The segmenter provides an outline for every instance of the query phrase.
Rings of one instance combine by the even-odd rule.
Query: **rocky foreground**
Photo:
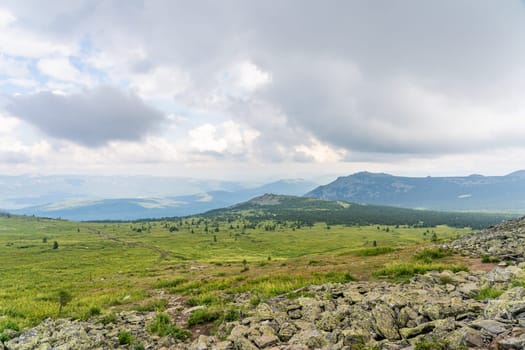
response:
[[[184,341],[165,336],[152,335],[147,329],[155,317],[155,313],[123,312],[105,325],[99,320],[82,321],[48,319],[38,326],[5,343],[3,349],[190,349],[194,350],[295,349],[413,349],[420,350],[473,349],[525,349],[525,265],[522,261],[524,255],[515,255],[515,251],[523,251],[523,234],[524,220],[520,219],[461,239],[451,245],[460,253],[478,256],[487,255],[507,261],[489,272],[434,272],[416,276],[404,284],[381,282],[353,282],[346,284],[329,284],[307,287],[295,293],[296,299],[284,296],[274,298],[253,306],[248,302],[239,301],[237,306],[244,311],[239,320],[222,324],[213,336],[204,334]],[[128,331],[135,341],[134,345],[120,344],[119,335]],[[170,312],[180,323],[184,320],[175,314],[187,314],[192,311],[175,308]],[[239,300],[249,300],[245,294]]]

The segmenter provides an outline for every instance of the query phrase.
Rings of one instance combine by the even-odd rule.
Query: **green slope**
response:
[[[434,211],[409,209],[385,206],[356,204],[343,201],[329,201],[311,198],[267,194],[232,207],[206,212],[204,216],[233,220],[234,219],[245,218],[250,221],[255,222],[266,220],[295,221],[309,225],[319,222],[325,222],[330,225],[340,224],[349,225],[367,225],[371,224],[423,226],[428,227],[444,224],[455,227],[471,227],[476,229],[486,227],[516,216],[508,214],[496,214]]]

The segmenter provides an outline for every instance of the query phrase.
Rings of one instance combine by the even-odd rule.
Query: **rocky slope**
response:
[[[514,261],[521,262],[525,261],[525,216],[518,219],[507,221],[499,225],[496,225],[485,230],[478,234],[468,235],[454,242],[451,246],[456,250],[462,254],[478,257],[482,256],[486,256],[500,260],[514,262]]]
[[[346,284],[329,284],[309,286],[293,293],[296,297],[282,296],[267,300],[256,306],[251,306],[249,293],[237,296],[236,308],[243,311],[237,321],[223,323],[213,336],[193,328],[194,338],[183,341],[167,336],[152,335],[147,329],[155,317],[155,313],[128,312],[119,314],[112,322],[103,325],[100,320],[81,321],[65,320],[48,320],[4,344],[4,349],[165,349],[218,350],[259,349],[286,350],[327,349],[414,349],[418,350],[477,349],[496,349],[500,350],[525,349],[525,263],[523,259],[523,226],[525,222],[522,218],[461,239],[450,245],[461,253],[478,256],[488,254],[507,261],[489,272],[433,272],[413,277],[408,283],[400,284],[385,282],[353,282]],[[194,310],[172,307],[167,310],[180,327],[186,327],[187,316]],[[118,336],[123,332],[129,332],[135,341],[133,345],[122,344]]]

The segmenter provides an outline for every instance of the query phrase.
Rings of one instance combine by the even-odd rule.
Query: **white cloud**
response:
[[[220,154],[240,155],[242,154],[250,154],[253,141],[259,136],[259,132],[253,129],[243,129],[241,125],[235,122],[230,120],[216,126],[211,124],[204,124],[189,131],[189,143],[192,149],[198,152],[210,152]]]
[[[10,12],[4,9],[0,9],[0,28],[5,28],[12,24],[12,23],[16,21],[16,17]]]
[[[130,80],[131,88],[135,90],[142,98],[162,99],[172,99],[176,96],[186,91],[190,87],[191,81],[189,75],[182,71],[182,70],[175,67],[161,66],[162,67],[157,67],[150,71],[143,73],[135,74],[131,75]]]
[[[344,149],[336,149],[327,145],[322,143],[315,139],[311,139],[309,144],[304,144],[296,146],[295,149],[296,152],[304,155],[310,159],[316,162],[323,163],[334,163],[340,161],[344,159],[347,153]]]
[[[0,135],[8,135],[13,133],[15,129],[20,123],[21,122],[17,119],[12,117],[5,116],[1,114],[0,115]]]
[[[39,70],[44,74],[54,79],[61,81],[72,82],[80,85],[89,86],[93,85],[93,79],[90,77],[82,73],[75,67],[71,63],[68,58],[63,57],[58,58],[47,58],[39,60],[38,65]]]
[[[230,71],[233,84],[236,87],[249,92],[253,91],[260,87],[265,85],[271,82],[272,78],[270,73],[262,70],[256,65],[250,61],[242,61],[242,62],[235,64]]]

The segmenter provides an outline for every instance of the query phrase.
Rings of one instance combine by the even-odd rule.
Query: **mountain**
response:
[[[155,218],[179,216],[185,216],[202,213],[213,209],[225,207],[241,202],[268,192],[280,193],[290,195],[301,195],[318,185],[305,180],[281,180],[258,187],[233,191],[212,191],[189,195],[161,197],[126,198],[100,199],[70,199],[16,209],[7,210],[15,214],[33,215],[45,217],[60,218],[79,221],[98,220],[135,220],[145,218]]]
[[[227,208],[213,210],[203,214],[204,217],[226,219],[247,219],[251,222],[280,221],[290,221],[308,225],[317,222],[325,222],[329,225],[335,224],[352,225],[364,225],[371,224],[392,225],[433,226],[443,224],[451,226],[481,228],[496,224],[515,216],[511,215],[480,213],[471,212],[467,213],[421,210],[385,206],[357,204],[344,201],[328,201],[314,198],[266,194]]]
[[[56,203],[76,201],[87,201],[115,198],[155,198],[187,195],[212,191],[238,191],[244,189],[245,185],[238,182],[224,181],[209,179],[199,179],[176,177],[138,176],[97,176],[63,175],[46,176],[32,175],[10,176],[0,175],[0,209],[18,209],[28,207],[47,205],[51,203]]]
[[[439,210],[482,211],[496,211],[521,212],[525,211],[525,169],[503,176],[492,176],[472,175],[464,177],[402,177],[381,173],[360,172],[346,177],[340,177],[331,183],[321,186],[306,194],[307,197],[331,200],[343,200],[352,202],[393,206],[411,208],[419,208]]]

